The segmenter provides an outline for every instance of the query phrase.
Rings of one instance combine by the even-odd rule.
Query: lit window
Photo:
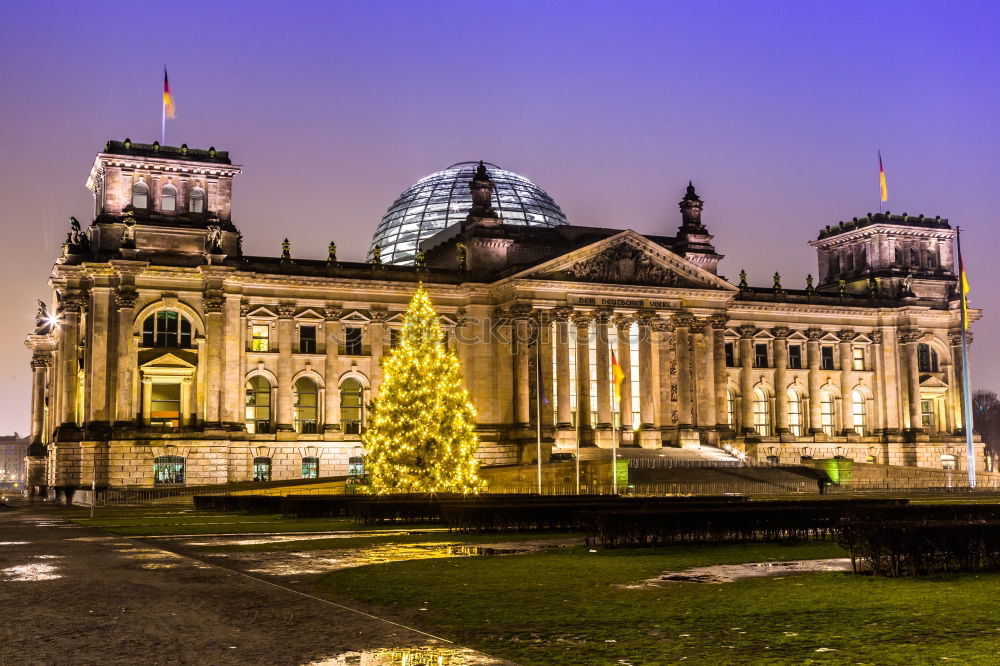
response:
[[[155,382],[148,385],[150,392],[150,425],[159,426],[169,428],[177,428],[180,424],[181,396],[181,385],[177,383],[163,383]]]
[[[920,400],[921,414],[921,427],[933,431],[935,428],[935,419],[934,400]]]
[[[318,393],[316,384],[310,379],[302,376],[295,384],[294,418],[296,431],[300,433],[313,434],[317,432]]]
[[[340,386],[340,416],[343,432],[347,434],[360,434],[362,425],[363,395],[363,388],[360,382],[354,378],[346,378]]]
[[[821,396],[820,409],[820,423],[823,433],[828,436],[833,436],[835,432],[835,405],[833,392],[828,391],[824,391]]]
[[[183,457],[179,456],[159,456],[154,459],[154,485],[180,485],[185,483],[185,461]]]
[[[302,478],[318,478],[318,473],[319,459],[316,457],[302,457]]]
[[[761,389],[754,389],[754,395],[753,410],[754,428],[758,435],[765,436],[770,435],[770,426],[768,398],[765,392]]]
[[[864,348],[860,346],[854,346],[852,350],[853,356],[852,365],[852,369],[856,371],[861,371],[865,370],[865,365]]]
[[[188,208],[190,213],[200,213],[204,212],[205,200],[205,191],[199,188],[193,188],[188,195]]]
[[[764,368],[768,367],[768,345],[765,343],[759,343],[754,345],[754,367],[760,368]]]
[[[254,324],[251,328],[251,351],[260,352],[265,352],[269,351],[269,325],[265,324]]]
[[[316,353],[316,332],[317,330],[315,326],[302,326],[300,329],[300,338],[299,353],[312,354]]]
[[[791,434],[798,437],[803,435],[803,422],[802,401],[801,396],[797,390],[791,389],[787,391],[788,409],[787,407],[788,420],[788,426]]]
[[[254,475],[253,480],[256,481],[266,482],[271,480],[272,476],[272,462],[270,457],[255,457],[253,461],[254,471]]]
[[[852,403],[853,427],[854,431],[857,435],[862,436],[866,435],[866,403],[864,395],[860,391],[854,390],[851,395]]]
[[[171,348],[190,348],[192,344],[192,329],[190,321],[177,311],[169,310],[163,310],[148,316],[143,322],[142,347]]]
[[[132,206],[136,209],[146,209],[148,205],[148,187],[140,181],[134,184],[132,188]]]
[[[161,191],[161,201],[160,210],[166,212],[172,212],[176,210],[177,191],[175,187],[171,185],[165,185]]]
[[[802,347],[798,344],[790,344],[788,347],[788,367],[791,369],[802,369]]]
[[[942,469],[949,470],[957,470],[957,461],[956,456],[949,454],[944,454],[940,457]]]
[[[246,385],[246,406],[245,421],[247,432],[251,434],[260,433],[266,433],[270,431],[271,411],[271,384],[266,378],[260,375],[256,375],[249,380]]]
[[[727,423],[730,427],[735,429],[736,425],[736,397],[735,392],[731,389],[727,389],[726,398]]]

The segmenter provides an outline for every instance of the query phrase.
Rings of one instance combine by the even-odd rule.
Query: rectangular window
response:
[[[855,346],[852,351],[853,355],[852,365],[852,369],[856,371],[861,371],[865,370],[864,348],[860,346]]]
[[[802,369],[802,347],[798,344],[792,344],[788,346],[788,367],[791,369]]]
[[[315,326],[300,326],[299,353],[308,354],[312,354],[316,353],[316,332],[317,330]]]
[[[318,478],[318,457],[304,457],[302,460],[302,478]]]
[[[934,405],[932,400],[920,400],[921,412],[921,427],[930,430],[934,430],[935,424],[935,420]]]
[[[725,342],[725,363],[727,367],[736,367],[735,350],[735,342]]]
[[[150,424],[175,428],[179,426],[180,414],[181,385],[177,383],[154,383],[150,385]]]
[[[825,345],[821,347],[821,369],[826,370],[834,370],[834,348],[830,345]]]
[[[824,394],[820,405],[821,409],[821,426],[823,433],[829,436],[833,436],[835,429],[835,415],[834,411],[835,405],[833,397],[829,394]]]
[[[344,329],[345,335],[345,355],[362,355],[362,329],[357,327],[348,327]]]
[[[754,367],[760,368],[764,368],[768,367],[768,345],[765,343],[758,343],[754,345]]]
[[[788,425],[790,433],[795,436],[803,436],[802,417],[802,401],[798,394],[790,391],[788,397],[787,407],[788,419]]]
[[[254,324],[251,328],[251,351],[260,352],[265,352],[269,351],[269,325],[265,324]]]

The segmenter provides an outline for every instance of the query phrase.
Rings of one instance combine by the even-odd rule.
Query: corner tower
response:
[[[682,214],[682,223],[679,229],[674,246],[675,252],[696,265],[717,275],[717,266],[723,255],[717,254],[711,242],[713,237],[702,223],[701,217],[703,202],[697,194],[693,182],[689,181],[685,196],[679,203],[679,207]]]

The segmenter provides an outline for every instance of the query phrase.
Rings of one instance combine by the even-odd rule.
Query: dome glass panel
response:
[[[472,198],[469,186],[479,162],[463,162],[422,178],[402,193],[385,214],[374,235],[371,247],[380,246],[383,264],[412,265],[420,243],[446,228],[465,220],[472,206]],[[561,209],[547,193],[523,176],[486,163],[488,174],[494,182],[493,205],[505,224],[552,227],[568,223]],[[370,261],[373,252],[371,248],[368,255]]]

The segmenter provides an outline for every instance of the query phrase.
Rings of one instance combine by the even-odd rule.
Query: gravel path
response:
[[[277,584],[159,549],[154,542],[129,539],[61,520],[43,507],[0,512],[0,595],[4,618],[0,623],[0,664],[260,664],[359,663],[359,653],[368,653],[367,664],[391,663],[401,649],[422,653],[439,649],[446,664],[508,664],[468,651],[423,633]]]

